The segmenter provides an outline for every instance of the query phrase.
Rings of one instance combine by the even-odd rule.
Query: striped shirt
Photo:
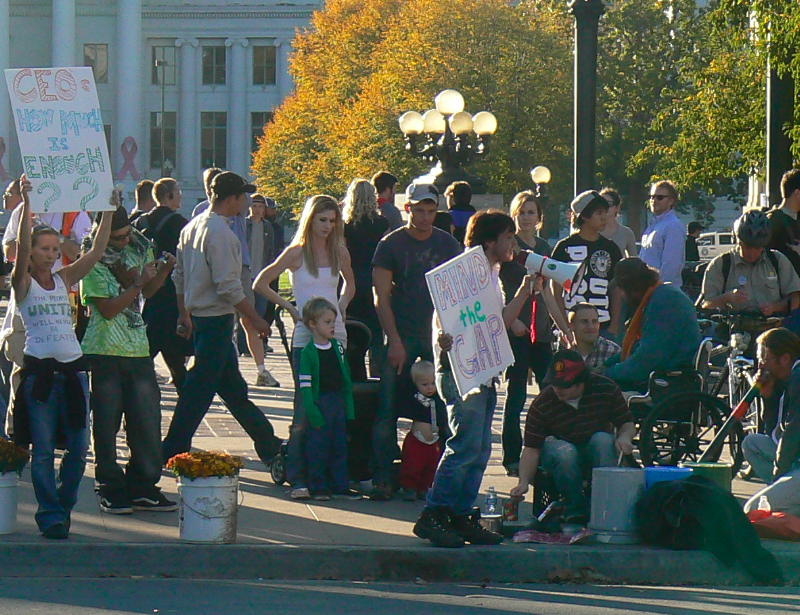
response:
[[[540,449],[546,437],[551,436],[578,445],[586,443],[594,433],[601,432],[613,433],[613,427],[619,427],[625,423],[633,421],[633,417],[625,402],[620,388],[610,379],[598,374],[591,374],[586,383],[583,396],[579,400],[577,409],[558,399],[552,386],[548,386],[532,403],[526,417],[524,440],[525,446]]]

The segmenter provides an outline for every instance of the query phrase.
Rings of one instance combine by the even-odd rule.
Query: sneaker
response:
[[[280,383],[273,377],[269,371],[265,369],[263,372],[259,372],[257,376],[255,386],[264,387],[271,387],[273,388],[280,387]]]
[[[290,498],[296,500],[307,500],[311,498],[310,493],[308,488],[304,487],[299,487],[291,490],[289,494]]]
[[[58,522],[43,530],[42,533],[43,537],[50,539],[67,539],[69,534],[68,526],[64,523]]]
[[[459,534],[455,532],[450,522],[450,515],[446,509],[439,507],[435,508],[425,507],[413,528],[413,533],[420,538],[428,540],[435,546],[439,547],[454,548],[464,547],[464,540]]]
[[[452,528],[464,541],[474,545],[495,545],[499,544],[504,540],[501,534],[488,530],[480,525],[480,512],[476,509],[471,513],[464,515],[453,516],[452,523]]]
[[[148,496],[143,496],[132,498],[133,510],[146,511],[169,512],[177,510],[178,506],[176,502],[170,500],[159,490]]]
[[[415,501],[417,496],[416,492],[412,489],[408,488],[401,488],[398,493],[403,501]]]
[[[312,499],[316,501],[329,501],[333,498],[330,493],[326,491],[322,491],[312,494]]]
[[[110,514],[115,514],[120,515],[133,513],[133,508],[131,504],[127,499],[111,497],[107,495],[100,495],[99,504],[101,511]]]
[[[268,344],[265,343],[264,346],[265,353],[274,353],[274,349]]]
[[[507,476],[512,477],[519,477],[519,464],[510,464],[505,468],[506,470]]]
[[[342,492],[335,492],[333,495],[335,499],[361,500],[364,496],[359,492],[352,489],[348,489]]]
[[[383,483],[378,483],[374,485],[369,497],[373,501],[388,501],[392,499],[393,495],[393,491],[390,485]]]
[[[369,495],[373,488],[373,484],[371,478],[366,480],[354,481],[350,481],[350,488],[361,493],[365,495]]]

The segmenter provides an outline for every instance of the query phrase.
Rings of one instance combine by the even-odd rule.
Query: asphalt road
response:
[[[428,615],[490,615],[504,613],[527,613],[540,615],[615,614],[704,615],[718,613],[744,615],[800,613],[800,588],[691,588],[547,585],[503,585],[486,587],[471,585],[401,584],[337,582],[300,582],[151,579],[9,579],[0,579],[0,615],[57,614],[61,615],[174,614],[199,615],[303,614],[386,615],[409,615],[417,613]]]

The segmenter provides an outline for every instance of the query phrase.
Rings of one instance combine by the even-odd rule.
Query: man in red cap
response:
[[[633,417],[625,402],[619,387],[609,378],[592,372],[586,365],[580,354],[573,350],[561,350],[554,355],[553,364],[546,379],[548,385],[534,401],[527,414],[518,485],[511,490],[511,496],[524,496],[533,480],[540,464],[552,476],[557,489],[564,496],[566,507],[564,518],[565,523],[583,524],[587,521],[588,502],[583,492],[583,481],[592,468],[615,466],[619,455],[633,453],[632,439],[635,432]]]

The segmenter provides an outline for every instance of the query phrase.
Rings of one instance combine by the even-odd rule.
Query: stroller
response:
[[[348,466],[351,480],[358,481],[369,479],[371,475],[369,464],[371,454],[372,428],[379,399],[379,380],[367,378],[366,355],[370,346],[372,336],[368,327],[359,320],[346,320],[347,342],[346,356],[352,376],[355,411],[355,419],[348,422]],[[283,442],[278,452],[270,465],[270,472],[273,482],[279,486],[285,484],[287,477],[286,467],[288,451],[288,442]],[[291,350],[285,326],[281,318],[279,306],[275,315],[275,324],[280,336],[282,344],[291,364]]]

